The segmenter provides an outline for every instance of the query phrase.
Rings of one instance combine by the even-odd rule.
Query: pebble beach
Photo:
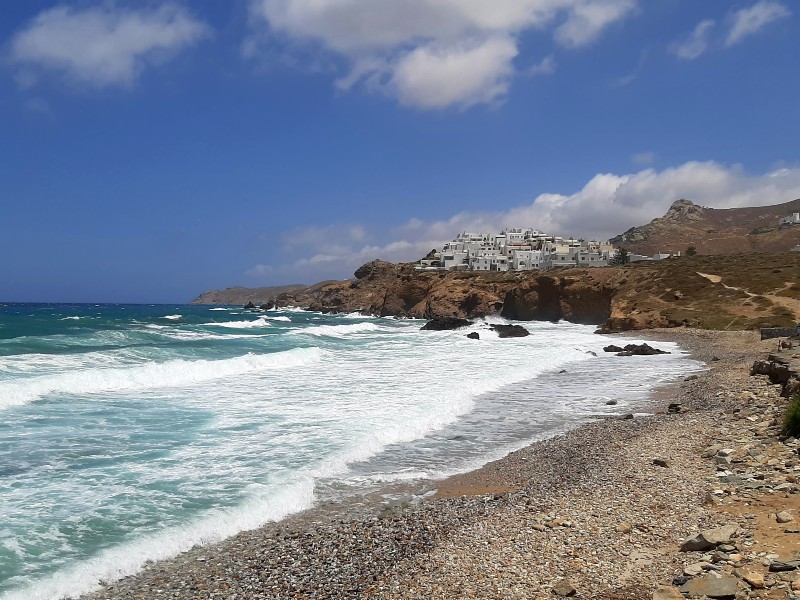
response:
[[[800,519],[797,440],[778,438],[780,416],[786,401],[764,376],[749,376],[750,365],[774,347],[774,341],[760,341],[757,332],[718,332],[680,329],[637,332],[638,337],[676,342],[709,368],[643,399],[635,418],[606,418],[582,425],[563,435],[535,443],[473,472],[426,484],[437,492],[416,503],[377,498],[370,508],[327,507],[303,513],[145,567],[140,573],[113,583],[83,599],[220,598],[552,598],[663,599],[685,597],[800,598],[800,573],[795,568],[773,569],[774,565],[791,563],[800,547],[800,537],[790,524],[775,526],[777,512]],[[680,551],[683,542],[700,531],[736,524],[725,540],[710,550]],[[734,595],[713,595],[723,583]]]

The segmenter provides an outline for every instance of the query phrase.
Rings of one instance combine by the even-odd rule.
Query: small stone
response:
[[[688,593],[689,596],[706,596],[710,598],[734,598],[737,592],[738,584],[738,580],[734,577],[726,576],[722,577],[710,576],[693,579],[681,587],[681,592]]]
[[[753,571],[749,571],[742,574],[742,579],[748,583],[752,588],[757,589],[761,589],[765,587],[765,580],[763,574]]]
[[[782,524],[790,522],[794,520],[794,518],[789,511],[782,511],[776,514],[776,522]]]
[[[786,561],[773,560],[769,565],[769,572],[776,572],[791,571],[797,569],[800,565],[800,560]]]
[[[632,525],[630,523],[626,522],[621,522],[623,523],[618,524],[616,528],[616,531],[620,533],[626,534],[631,533],[632,529]]]
[[[698,562],[686,566],[683,570],[683,574],[690,577],[696,577],[704,572],[704,566],[708,563]]]
[[[667,468],[671,465],[669,463],[667,460],[659,458],[655,458],[657,459],[653,459],[653,465],[662,467]]]
[[[685,540],[682,544],[680,548],[683,552],[693,551],[714,550],[718,545],[730,543],[731,537],[737,533],[739,529],[738,524],[729,524],[718,528],[704,530],[692,537]]]
[[[684,600],[684,596],[674,588],[667,586],[660,586],[653,592],[652,600]]]
[[[800,577],[795,579],[791,582],[791,589],[794,591],[800,591]]]
[[[552,588],[554,593],[559,596],[564,597],[570,597],[575,595],[577,591],[570,581],[563,579],[556,583]]]
[[[610,406],[617,405],[618,402],[615,400],[608,400],[605,404]]]

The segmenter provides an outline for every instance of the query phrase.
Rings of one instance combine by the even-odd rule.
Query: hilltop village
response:
[[[505,229],[499,233],[478,233],[464,232],[438,250],[433,251],[417,263],[415,270],[422,271],[493,271],[498,272],[540,270],[569,267],[599,267],[620,262],[635,262],[661,260],[681,255],[678,253],[657,253],[650,256],[628,253],[615,249],[610,243],[554,236],[534,229]]]

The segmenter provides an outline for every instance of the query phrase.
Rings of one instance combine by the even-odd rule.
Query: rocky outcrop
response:
[[[421,330],[439,331],[459,329],[473,324],[472,321],[454,317],[442,317],[431,320],[423,326],[422,325]]]
[[[508,273],[415,271],[412,265],[372,261],[359,268],[354,278],[347,281],[326,282],[274,298],[278,306],[294,305],[321,312],[357,312],[379,316],[392,316],[431,319],[449,317],[469,319],[498,315],[514,320],[561,320],[598,326],[603,333],[653,328],[688,326],[711,329],[746,329],[794,324],[794,315],[775,303],[785,294],[795,294],[794,288],[786,288],[786,282],[800,280],[800,252],[781,255],[739,255],[735,257],[697,257],[615,267],[561,269],[544,273],[539,271]],[[758,294],[748,292],[748,273],[754,273],[753,284],[758,286]],[[722,281],[711,281],[697,273],[718,273]]]
[[[490,328],[496,332],[499,338],[526,337],[531,333],[525,328],[519,325],[492,324]]]
[[[211,290],[202,294],[189,303],[194,304],[227,305],[243,305],[248,302],[259,304],[266,302],[269,298],[274,298],[279,295],[298,291],[308,287],[304,284],[292,284],[288,285],[255,288],[235,287],[230,287],[223,290]]]

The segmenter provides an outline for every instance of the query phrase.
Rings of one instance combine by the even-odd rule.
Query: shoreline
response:
[[[564,434],[536,442],[476,470],[433,483],[438,494],[415,505],[388,503],[377,516],[367,510],[342,520],[343,507],[318,507],[204,547],[197,547],[172,559],[153,564],[82,599],[177,597],[328,598],[483,597],[535,597],[547,594],[558,577],[570,576],[588,599],[594,592],[623,590],[632,571],[637,574],[637,589],[604,598],[644,598],[644,589],[674,576],[674,564],[656,568],[653,554],[641,554],[644,547],[671,545],[699,523],[704,526],[715,521],[701,501],[707,490],[708,465],[697,465],[699,457],[691,452],[695,437],[707,436],[718,421],[717,412],[725,406],[699,388],[720,375],[742,379],[742,371],[768,348],[753,332],[712,332],[700,330],[635,331],[638,338],[675,342],[710,367],[691,382],[674,382],[644,398],[641,404],[662,408],[679,397],[688,411],[680,414],[660,414],[628,420],[612,418],[582,424]],[[657,519],[652,503],[638,515],[636,502],[619,508],[620,498],[631,492],[640,503],[644,495],[626,485],[643,477],[648,496],[655,496],[669,474],[670,489],[661,502],[673,504],[668,526],[656,537],[640,518]],[[587,557],[564,554],[565,546],[590,547],[598,543],[587,541],[601,533],[609,555],[605,571],[616,575],[589,587],[584,579],[598,577],[595,569],[583,573],[574,562],[593,563]],[[656,454],[667,456],[671,466],[680,464],[681,477],[675,480],[672,468],[651,467]],[[640,562],[649,563],[652,573],[643,580]],[[513,564],[521,546],[526,566]],[[627,465],[638,457],[649,467]],[[544,566],[532,570],[538,556]],[[532,540],[544,545],[536,552]],[[557,548],[547,549],[554,538]]]

